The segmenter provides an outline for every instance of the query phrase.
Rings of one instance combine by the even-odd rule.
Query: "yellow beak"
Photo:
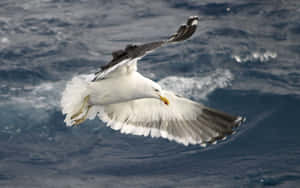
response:
[[[169,101],[166,97],[160,96],[160,100],[164,102],[164,104],[169,105],[170,102]]]

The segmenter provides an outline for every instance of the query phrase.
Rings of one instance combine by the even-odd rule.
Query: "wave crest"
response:
[[[170,90],[177,94],[190,98],[192,98],[198,100],[206,98],[208,94],[209,94],[218,88],[224,88],[229,86],[234,78],[233,74],[228,70],[226,69],[217,69],[217,70],[209,75],[201,77],[182,77],[172,76],[164,78],[158,82],[165,89]]]

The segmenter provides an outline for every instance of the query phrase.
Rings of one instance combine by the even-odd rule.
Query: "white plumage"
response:
[[[62,97],[61,103],[62,111],[66,116],[65,121],[68,126],[81,123],[86,119],[93,119],[96,115],[110,127],[115,130],[119,130],[121,133],[165,138],[185,145],[192,144],[200,144],[204,146],[208,143],[215,143],[216,140],[221,139],[233,132],[235,128],[242,122],[242,118],[238,116],[232,116],[222,112],[206,107],[203,105],[181,97],[177,96],[171,92],[163,90],[158,84],[149,79],[144,77],[137,72],[137,60],[144,56],[148,52],[167,43],[182,41],[188,38],[192,35],[196,28],[198,21],[198,17],[190,17],[185,25],[181,26],[178,31],[167,40],[137,46],[130,45],[123,51],[118,51],[113,53],[114,59],[100,71],[95,74],[94,78],[76,77],[71,80],[67,85]]]

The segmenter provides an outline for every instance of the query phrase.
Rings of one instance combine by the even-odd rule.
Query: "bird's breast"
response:
[[[124,76],[122,77],[106,79],[99,81],[95,82],[91,82],[89,86],[90,99],[90,103],[94,105],[104,105],[124,102],[137,99],[143,98],[146,97],[142,95],[139,91],[139,85],[136,81],[136,79],[132,76]]]

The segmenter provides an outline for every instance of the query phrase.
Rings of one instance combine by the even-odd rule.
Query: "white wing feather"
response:
[[[103,106],[103,111],[99,114],[99,118],[106,122],[108,126],[115,130],[120,130],[121,133],[156,137],[160,137],[169,139],[185,145],[192,144],[201,144],[212,143],[215,141],[233,133],[235,127],[239,126],[243,118],[233,116],[205,107],[205,106],[187,99],[175,96],[172,92],[165,92],[164,94],[169,100],[171,104],[167,105],[156,99],[142,99]]]

